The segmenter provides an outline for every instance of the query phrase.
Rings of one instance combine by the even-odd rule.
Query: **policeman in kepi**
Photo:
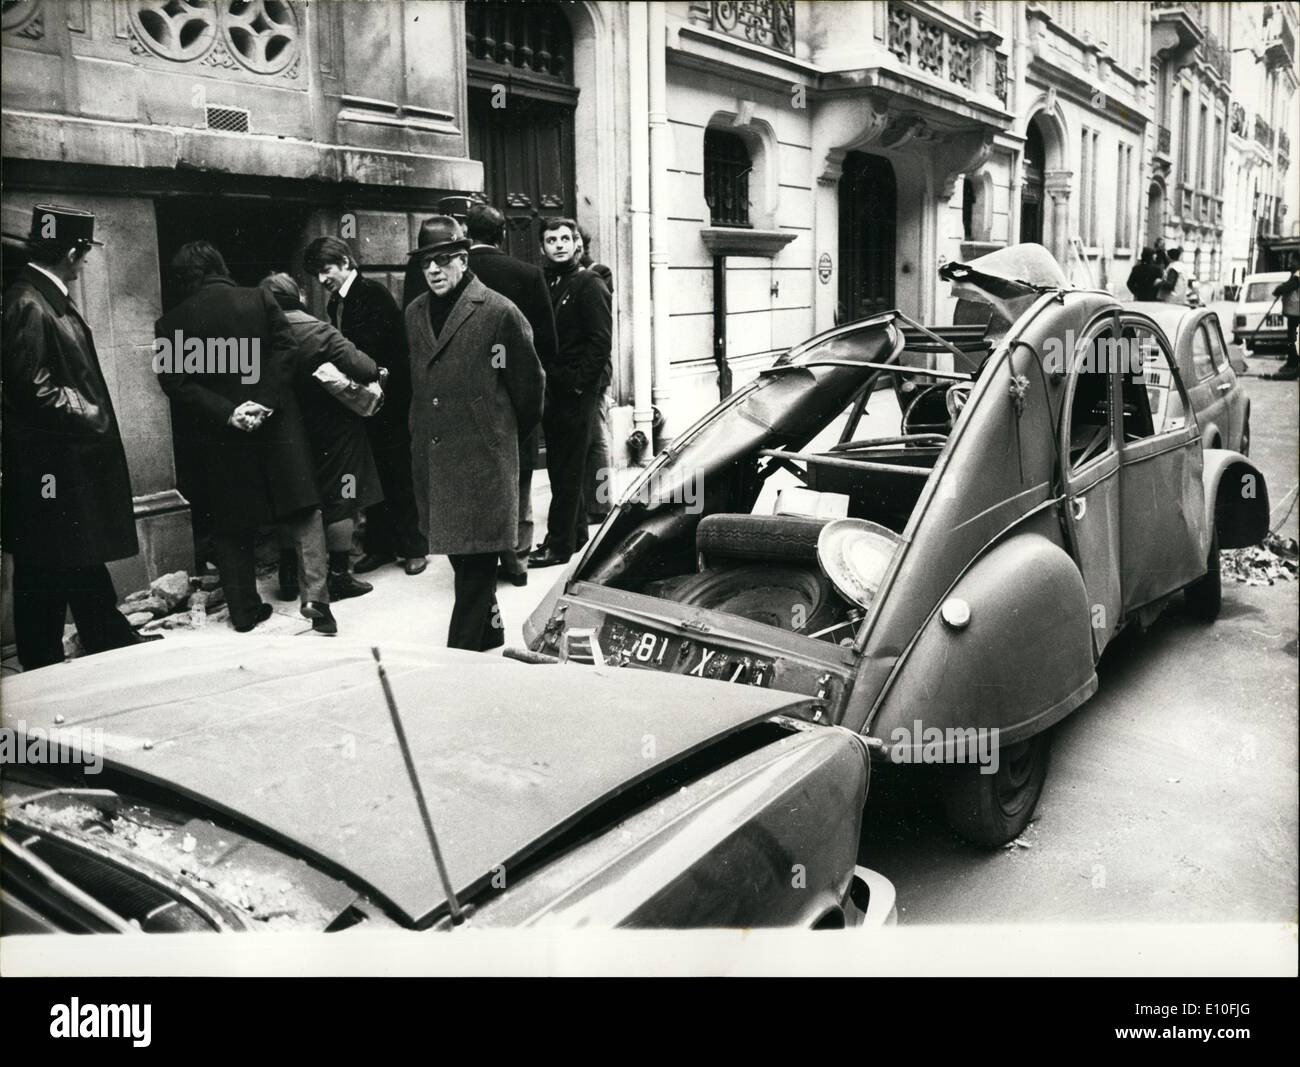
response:
[[[3,548],[14,555],[13,610],[18,660],[26,671],[62,661],[65,611],[70,607],[85,652],[94,653],[162,637],[135,634],[116,606],[117,596],[105,563],[138,554],[129,472],[115,412],[96,353],[92,332],[68,294],[95,246],[93,214],[73,208],[37,204],[26,241],[30,261],[4,296],[0,414],[3,420],[3,499],[0,503]]]

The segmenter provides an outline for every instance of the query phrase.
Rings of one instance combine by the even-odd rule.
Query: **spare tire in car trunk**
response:
[[[813,634],[845,619],[849,608],[824,575],[812,568],[770,564],[741,566],[706,570],[680,583],[668,596],[672,601],[735,615],[791,632]]]

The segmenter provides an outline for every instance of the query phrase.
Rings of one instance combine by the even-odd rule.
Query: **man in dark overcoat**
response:
[[[105,563],[138,554],[129,472],[113,404],[95,350],[92,331],[70,298],[68,286],[77,279],[94,245],[94,215],[74,208],[35,206],[28,241],[29,263],[4,295],[2,365],[3,499],[0,503],[3,548],[14,555],[13,612],[18,660],[25,671],[63,661],[64,620],[70,606],[84,651],[94,653],[149,639],[134,633],[116,606],[117,596]]]
[[[469,242],[453,218],[434,216],[424,230],[425,242],[415,251],[421,258],[429,291],[408,305],[405,315],[411,361],[413,391],[410,421],[412,460],[421,525],[432,552],[447,554],[455,572],[455,598],[448,638],[449,647],[485,651],[504,644],[504,630],[495,599],[497,557],[517,545],[519,442],[535,428],[541,415],[545,376],[534,348],[530,325],[515,305],[477,280],[467,265]]]
[[[360,275],[358,262],[349,245],[339,238],[321,237],[310,243],[304,253],[304,266],[331,294],[327,307],[330,321],[351,343],[388,371],[383,409],[365,421],[373,456],[381,478],[384,500],[367,509],[363,542],[364,556],[354,565],[356,573],[365,573],[396,560],[403,560],[406,574],[414,575],[425,571],[428,548],[419,529],[412,483],[408,422],[411,393],[411,383],[402,313],[384,284]]]
[[[255,585],[255,539],[257,528],[281,523],[290,528],[298,549],[304,616],[329,623],[326,549],[310,452],[293,392],[294,344],[288,321],[270,294],[259,288],[238,287],[230,277],[220,252],[204,240],[183,245],[170,264],[187,298],[157,321],[154,362],[161,386],[174,404],[173,434],[184,439],[194,457],[210,512],[214,552],[235,629],[244,633],[271,616],[272,606],[261,601]]]
[[[540,268],[520,261],[502,251],[499,246],[504,234],[505,219],[501,212],[491,205],[476,202],[467,208],[465,226],[471,245],[467,259],[470,269],[487,287],[504,296],[517,306],[532,328],[534,347],[544,370],[554,361],[556,353],[556,334],[554,316],[545,276]],[[501,555],[501,574],[515,586],[527,584],[528,558],[533,546],[533,523],[531,488],[539,431],[534,430],[520,445],[518,537],[514,551]]]

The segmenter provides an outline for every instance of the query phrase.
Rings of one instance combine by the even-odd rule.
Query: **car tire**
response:
[[[675,602],[736,615],[796,633],[812,634],[846,618],[847,606],[824,575],[812,568],[764,564],[705,570],[673,588],[669,599]]]
[[[707,516],[699,522],[696,535],[696,549],[707,558],[718,556],[745,559],[816,564],[818,539],[827,520],[798,516],[736,514],[722,513]]]
[[[1216,528],[1212,533],[1209,553],[1207,559],[1207,573],[1200,579],[1185,587],[1184,594],[1186,607],[1189,614],[1195,618],[1207,622],[1213,622],[1220,613],[1222,598],[1221,572],[1219,542]]]
[[[1050,759],[1051,733],[1046,731],[1017,744],[1000,749],[998,771],[992,774],[983,774],[978,764],[963,764],[947,768],[942,794],[945,816],[951,830],[967,842],[980,847],[1000,847],[1018,838],[1029,825],[1043,788]]]

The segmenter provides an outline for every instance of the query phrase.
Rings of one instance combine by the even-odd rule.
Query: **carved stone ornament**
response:
[[[297,10],[289,0],[132,0],[129,10],[130,51],[138,55],[150,55],[178,63],[198,62],[205,66],[270,76],[298,78],[301,47],[301,22]]]
[[[43,0],[4,0],[0,10],[2,17],[0,27],[5,32],[30,40],[42,40],[45,35]]]

